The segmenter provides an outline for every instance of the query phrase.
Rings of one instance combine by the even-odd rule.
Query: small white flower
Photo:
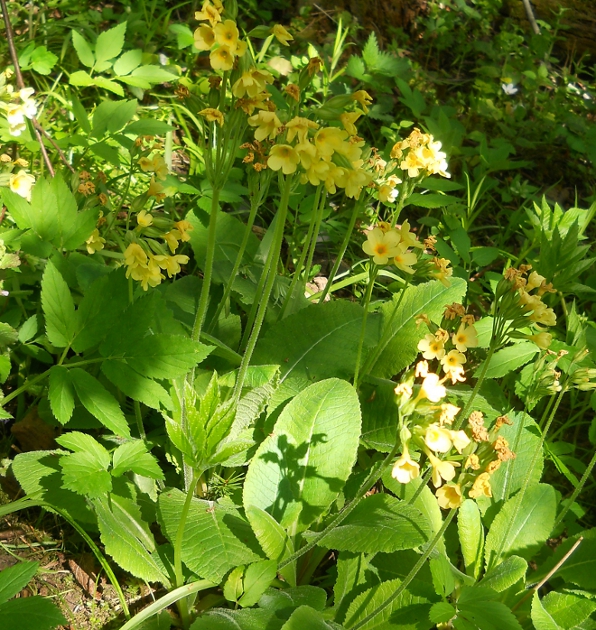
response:
[[[519,87],[518,89],[515,84],[511,83],[502,83],[502,88],[505,94],[509,95],[513,95],[517,93],[519,91]]]

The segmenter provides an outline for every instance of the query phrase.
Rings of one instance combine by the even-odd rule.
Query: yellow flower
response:
[[[446,396],[446,389],[442,384],[437,374],[433,373],[428,373],[425,377],[419,393],[419,397],[427,399],[432,402],[438,402]]]
[[[311,183],[313,186],[317,186],[322,182],[326,181],[328,176],[331,165],[331,163],[323,160],[319,160],[311,163],[302,177],[303,184],[307,181]],[[299,154],[302,158],[302,154]]]
[[[179,232],[180,236],[178,237],[181,241],[186,242],[190,241],[190,237],[188,233],[194,230],[193,225],[189,221],[185,220],[181,220],[174,223],[175,227],[178,232]]]
[[[223,10],[223,6],[220,0],[215,0],[213,4],[209,0],[205,0],[202,7],[202,11],[195,12],[195,19],[199,21],[205,20],[210,22],[212,26],[214,26],[221,21],[221,13]]]
[[[325,180],[325,187],[329,193],[334,194],[338,188],[335,187],[345,188],[347,179],[348,172],[345,168],[337,166],[331,162]]]
[[[163,237],[167,244],[171,252],[174,253],[178,247],[179,241],[181,238],[181,234],[176,228],[163,235]]]
[[[151,159],[144,157],[140,158],[139,163],[140,168],[145,172],[154,172],[158,179],[165,180],[167,176],[168,172],[168,168],[162,156],[156,155]]]
[[[147,195],[150,197],[156,197],[157,200],[162,200],[165,196],[164,189],[163,185],[158,182],[156,182],[154,177],[152,177],[150,183],[149,190],[148,188]]]
[[[444,509],[454,509],[460,507],[463,499],[461,488],[458,484],[449,483],[437,489],[436,495],[439,506]]]
[[[419,475],[420,468],[418,463],[411,459],[407,446],[404,446],[403,453],[396,461],[392,469],[392,477],[396,479],[400,483],[405,484],[418,477]]]
[[[199,110],[198,114],[202,116],[209,122],[216,122],[222,127],[224,123],[224,116],[222,112],[217,109],[213,108],[206,108],[200,111]]]
[[[267,84],[273,82],[273,76],[268,72],[254,68],[249,71],[245,71],[241,76],[234,84],[232,88],[232,92],[235,97],[240,98],[244,97],[246,95],[250,98],[256,98],[258,94],[266,90]]]
[[[410,231],[410,226],[409,221],[405,220],[400,229],[400,234],[402,242],[406,243],[408,247],[424,248],[424,244],[419,241],[417,237],[414,233]]]
[[[198,50],[203,51],[211,50],[211,49],[215,42],[215,34],[214,30],[210,27],[205,24],[200,26],[195,30],[194,35],[194,45]]]
[[[526,291],[530,291],[535,288],[542,286],[542,284],[546,282],[546,278],[535,271],[532,271],[528,278],[526,286]]]
[[[364,90],[359,90],[352,95],[352,98],[358,102],[362,107],[364,113],[368,113],[368,106],[372,104],[373,100],[371,96]]]
[[[367,185],[372,180],[370,173],[367,172],[361,169],[347,169],[346,174],[346,179],[344,188],[345,190],[345,195],[350,198],[359,199],[360,193],[363,187]]]
[[[256,127],[255,134],[255,140],[262,141],[268,138],[272,140],[279,134],[279,130],[281,126],[281,122],[275,113],[276,112],[265,111],[261,111],[256,114],[248,118],[248,124],[253,127]]]
[[[399,235],[394,231],[384,233],[380,228],[376,227],[368,233],[367,240],[361,247],[367,255],[373,257],[373,262],[378,265],[383,265],[387,264],[389,260],[399,253],[398,247],[399,241]]]
[[[153,219],[152,215],[148,213],[144,210],[141,210],[137,216],[137,222],[139,226],[143,228],[151,226],[153,223]]]
[[[336,127],[327,127],[318,130],[315,135],[314,138],[315,145],[320,156],[324,158],[326,157],[330,157],[341,147],[348,136],[347,132]]]
[[[412,252],[407,250],[407,244],[402,242],[398,246],[399,252],[394,258],[393,262],[397,268],[407,273],[411,274],[415,273],[413,267],[411,266],[417,263],[417,256]]]
[[[86,248],[89,254],[93,254],[98,251],[101,251],[104,247],[106,240],[99,235],[99,230],[95,228],[90,237],[86,241]]]
[[[347,112],[340,114],[339,118],[344,128],[350,136],[356,135],[358,131],[354,123],[363,115],[362,111],[358,110],[354,112]]]
[[[232,54],[236,53],[239,40],[239,32],[235,22],[229,19],[222,23],[218,23],[215,27],[214,30],[216,42],[221,46],[226,46]]]
[[[490,484],[490,477],[489,473],[484,472],[479,475],[476,479],[472,487],[468,493],[469,498],[478,498],[482,496],[485,496],[489,498],[492,497],[492,492]]]
[[[431,276],[435,277],[437,279],[446,287],[450,287],[450,283],[448,279],[453,273],[453,269],[448,267],[450,261],[444,258],[434,258],[433,260],[435,267],[436,271],[431,272]]]
[[[528,340],[532,341],[541,349],[545,350],[549,348],[552,342],[552,335],[546,332],[542,332],[537,334],[528,336]]]
[[[287,134],[287,141],[292,142],[296,136],[300,143],[306,143],[307,141],[309,129],[316,130],[320,126],[315,122],[303,117],[294,117],[286,124]]]
[[[281,25],[277,24],[272,27],[271,32],[280,43],[285,46],[289,46],[289,42],[293,40],[293,36]]]
[[[451,425],[456,416],[462,408],[456,406],[449,403],[445,403],[440,406],[440,415],[439,422],[442,427],[445,423]]]
[[[449,374],[453,371],[459,371],[464,368],[461,367],[466,363],[466,359],[465,355],[457,350],[452,350],[441,359],[441,363],[446,374]]]
[[[9,180],[9,186],[10,190],[29,201],[31,198],[31,190],[35,181],[35,177],[23,170],[21,170],[17,173],[11,173]]]
[[[172,277],[181,271],[181,265],[187,264],[189,260],[189,256],[183,255],[166,256],[164,255],[157,255],[152,257],[160,268],[167,271],[168,277]]]
[[[273,146],[270,152],[267,162],[268,167],[275,171],[282,169],[283,173],[287,175],[295,172],[300,161],[300,157],[293,147],[289,145],[282,144]]]
[[[423,358],[428,360],[441,359],[445,356],[444,341],[438,339],[432,334],[428,334],[418,342],[417,348],[422,354]]]
[[[441,460],[429,452],[426,452],[432,467],[432,481],[435,488],[438,488],[442,485],[443,481],[450,481],[454,478],[456,473],[455,468],[460,466],[462,464],[455,462]]]
[[[449,430],[443,428],[438,425],[433,423],[427,427],[424,440],[428,448],[436,452],[446,453],[452,448],[452,439]]]
[[[294,147],[300,158],[301,164],[303,168],[308,169],[317,161],[317,155],[316,146],[307,140],[305,142],[301,142],[295,145]]]
[[[234,58],[228,47],[224,46],[220,46],[220,47],[212,51],[209,56],[212,69],[215,70],[228,71],[232,69],[234,64]]]
[[[158,265],[153,256],[145,266],[138,266],[131,269],[129,267],[130,276],[141,283],[143,290],[147,291],[149,286],[155,287],[160,284],[165,277],[161,274],[159,265]]]
[[[394,203],[396,200],[398,195],[398,191],[395,187],[388,183],[386,183],[379,186],[378,193],[378,198],[380,202],[387,203]]]
[[[139,244],[135,243],[131,243],[127,248],[124,253],[125,264],[130,268],[127,271],[127,277],[129,277],[131,269],[140,266],[146,265],[147,261],[147,256],[144,250]]]
[[[478,346],[477,332],[474,326],[466,326],[462,322],[457,332],[453,334],[452,339],[453,343],[459,352],[466,352],[468,348]]]
[[[464,449],[470,444],[470,440],[466,433],[462,429],[457,431],[450,431],[451,440],[452,440],[454,448],[461,454]]]

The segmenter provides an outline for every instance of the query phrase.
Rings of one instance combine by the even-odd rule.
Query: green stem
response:
[[[366,328],[370,302],[374,285],[378,270],[378,267],[372,262],[369,272],[369,281],[364,300],[364,310],[359,341],[358,345],[355,368],[355,372],[353,384],[356,391],[358,391],[360,368],[360,364],[364,342],[366,334]]]
[[[9,402],[20,395],[30,387],[41,381],[46,378],[49,374],[50,370],[49,369],[44,372],[30,379],[27,379],[21,386],[14,390],[3,398],[0,404],[0,407],[3,407]]]
[[[557,518],[553,527],[553,531],[556,531],[556,529],[564,519],[567,513],[571,508],[584,487],[592,472],[596,464],[596,451],[595,451],[578,485],[575,489],[568,501],[566,506],[563,509]]]
[[[312,264],[316,247],[318,236],[320,231],[327,194],[325,190],[321,197],[319,204],[313,238],[311,238],[311,245],[305,269],[304,278],[305,279],[304,284],[310,279]]]
[[[323,304],[341,264],[350,241],[355,224],[360,211],[364,204],[364,194],[361,195],[361,200],[355,204],[347,229],[344,239],[341,245],[334,265],[329,275],[327,283],[318,304]]]
[[[278,571],[296,560],[307,553],[321,542],[329,533],[343,522],[347,516],[351,513],[372,487],[376,484],[392,461],[399,450],[401,442],[397,440],[393,448],[385,458],[379,467],[374,468],[365,480],[361,485],[352,501],[346,505],[335,517],[327,527],[311,539],[309,543],[278,564]]]
[[[207,580],[199,580],[199,581],[188,584],[178,588],[172,591],[149,606],[141,611],[121,627],[120,630],[133,630],[139,626],[148,619],[180,600],[200,591],[215,587],[215,584]]]
[[[239,401],[251,358],[256,345],[269,303],[269,299],[272,291],[277,272],[277,266],[282,244],[292,182],[292,176],[288,176],[285,181],[285,185],[283,189],[279,207],[276,218],[276,224],[272,242],[265,266],[267,277],[262,294],[257,293],[260,300],[254,324],[246,348],[239,371],[234,391],[234,399],[236,403]]]
[[[199,341],[201,332],[209,302],[209,296],[211,285],[216,239],[217,215],[218,215],[220,190],[219,188],[213,188],[211,208],[207,236],[207,247],[202,287],[196,316],[192,332],[192,340]]]
[[[138,400],[133,401],[134,405],[134,409],[136,422],[140,437],[142,440],[146,440],[146,435],[143,424],[140,405]]]
[[[192,478],[187,491],[185,502],[183,506],[179,521],[174,548],[174,560],[175,582],[176,587],[180,587],[184,585],[184,578],[182,566],[182,548],[186,523],[197,481],[196,473]],[[189,628],[190,619],[187,599],[182,598],[178,606],[184,629]]]
[[[432,553],[436,546],[439,542],[456,513],[457,509],[451,509],[441,527],[420,558],[409,573],[403,580],[395,592],[380,605],[356,625],[352,626],[349,630],[357,630],[368,624],[373,619],[389,606],[401,595],[423,566]]]

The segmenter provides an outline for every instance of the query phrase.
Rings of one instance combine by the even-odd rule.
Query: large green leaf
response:
[[[406,589],[381,612],[363,625],[359,626],[359,630],[388,630],[392,629],[409,630],[428,630],[435,624],[428,619],[431,606],[429,599],[423,596],[415,596]],[[349,607],[343,626],[348,630],[365,619],[391,596],[401,584],[401,580],[397,579],[384,582],[367,590],[356,597]]]
[[[87,372],[80,368],[71,368],[70,373],[76,393],[84,407],[105,426],[116,434],[122,437],[130,437],[130,430],[125,417],[117,401],[105,388],[100,382]]]
[[[281,413],[272,434],[263,441],[250,464],[245,481],[243,499],[245,508],[254,505],[268,512],[285,528],[292,534],[304,530],[315,520],[322,515],[337,497],[350,473],[356,457],[360,432],[360,411],[357,396],[352,386],[338,379],[329,379],[309,386],[294,398]]]
[[[13,597],[23,589],[33,577],[36,573],[39,566],[37,562],[25,561],[0,571],[0,605],[12,597]]]
[[[486,538],[485,553],[485,563],[488,568],[492,568],[506,557],[513,554],[529,559],[546,540],[550,534],[553,527],[556,513],[556,493],[552,486],[545,484],[537,484],[528,487],[521,499],[519,494],[508,500],[503,506],[493,521]]]
[[[147,526],[142,521],[139,509],[130,501],[124,501],[120,497],[109,506],[106,500],[96,500],[93,504],[97,517],[101,538],[107,553],[124,569],[133,575],[147,581],[160,581],[164,586],[169,587],[169,581],[162,571],[160,564],[150,554],[155,551],[155,544]]]
[[[334,301],[319,305],[312,305],[284,319],[271,327],[258,342],[253,359],[254,364],[280,364],[281,382],[291,378],[306,379],[311,381],[334,377],[349,379],[354,374],[356,358],[364,311],[358,304],[344,301]],[[380,318],[372,313],[368,319],[364,347],[371,347],[378,339]]]
[[[113,453],[113,464],[112,475],[116,477],[121,475],[128,471],[132,471],[139,475],[156,479],[163,479],[164,475],[155,457],[148,452],[144,442],[141,440],[134,440],[120,445]]]
[[[57,607],[50,599],[39,596],[33,596],[34,597],[21,598],[10,600],[0,605],[0,627],[5,630],[51,630],[62,624],[68,623]]]
[[[114,27],[99,34],[95,46],[95,52],[96,62],[99,66],[100,63],[118,56],[122,50],[124,43],[124,38],[128,22],[124,21]]]
[[[371,556],[344,551],[339,553],[337,564],[337,578],[333,587],[335,616],[334,618],[337,622],[341,623],[345,617],[347,611],[350,604],[356,596],[375,585],[380,581],[374,569],[370,567],[370,560]]]
[[[259,547],[249,525],[234,507],[208,501],[192,499],[184,531],[182,551],[182,560],[190,570],[202,577],[218,583],[229,570],[241,564],[247,564],[261,559]],[[159,503],[159,519],[165,534],[171,542],[175,541],[185,498],[185,494],[174,488],[160,494]]]
[[[507,605],[497,601],[498,594],[488,588],[475,586],[473,587],[463,587],[457,603],[458,611],[458,617],[453,624],[459,630],[474,628],[481,630],[522,630],[522,627]],[[462,621],[467,622],[466,624],[458,623]]]
[[[462,504],[458,513],[458,531],[460,544],[467,573],[477,579],[482,565],[484,545],[484,532],[480,512],[476,503],[470,499],[466,499]]]
[[[485,586],[497,592],[503,592],[517,582],[525,577],[528,567],[528,563],[523,558],[514,555],[507,558],[493,569],[485,574],[484,578],[479,582],[479,586]]]
[[[420,511],[414,507],[396,499],[389,494],[377,493],[362,500],[343,522],[321,540],[321,546],[339,550],[368,553],[389,552],[417,547],[425,543],[429,538],[431,530],[430,526]]]
[[[532,600],[531,613],[532,622],[536,630],[564,630],[560,625],[559,626],[553,617],[544,607],[539,597],[538,592],[534,592]]]
[[[417,327],[416,320],[419,315],[426,314],[432,321],[440,321],[446,305],[455,302],[460,302],[465,295],[467,286],[465,280],[458,278],[452,278],[450,287],[446,287],[438,281],[433,281],[419,285],[407,287],[405,296],[395,295],[393,300],[384,304],[381,308],[381,313],[383,317],[383,334],[382,338],[386,339],[381,350],[379,357],[370,368],[370,372],[375,376],[383,378],[390,378],[414,361],[418,353],[417,346],[418,342],[428,332],[425,326]],[[397,308],[397,313],[393,314],[401,297],[401,302]],[[385,330],[390,330],[389,334],[385,334]],[[376,353],[376,348],[371,351]]]
[[[65,424],[70,420],[75,406],[73,385],[68,369],[60,366],[53,366],[50,371],[49,380],[49,389],[48,396],[52,412],[61,424]]]
[[[274,610],[255,609],[232,610],[225,608],[220,608],[212,610],[198,618],[191,627],[191,630],[280,630],[283,624],[283,619],[279,618]]]
[[[61,348],[69,346],[75,337],[77,330],[74,302],[67,284],[53,264],[48,260],[41,282],[41,301],[46,323],[46,331],[49,341],[55,346]]]
[[[149,407],[159,410],[163,407],[167,409],[172,409],[172,402],[170,397],[166,390],[161,385],[150,379],[144,377],[130,367],[125,362],[114,360],[107,360],[102,363],[101,369],[108,379],[125,394],[134,400],[141,402]]]
[[[321,612],[319,612],[308,606],[301,606],[294,611],[289,619],[282,625],[282,630],[304,630],[307,628],[310,630],[332,630],[333,626],[328,625]]]
[[[561,593],[552,591],[543,598],[542,603],[543,607],[553,620],[560,626],[566,630],[581,625],[596,609],[596,601],[592,600],[593,595],[587,593],[583,596],[578,593]]]
[[[523,342],[514,344],[496,352],[492,357],[484,378],[500,378],[517,370],[528,362],[539,352],[539,348],[533,343],[529,342]],[[483,370],[484,363],[477,367],[476,376]]]

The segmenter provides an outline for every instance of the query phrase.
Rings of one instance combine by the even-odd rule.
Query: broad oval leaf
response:
[[[506,559],[492,570],[486,574],[479,584],[481,586],[490,588],[497,592],[502,592],[520,580],[525,577],[528,567],[528,563],[523,558],[513,555]]]
[[[482,561],[484,546],[484,531],[481,519],[480,511],[476,503],[470,499],[466,499],[462,504],[458,513],[458,531],[460,544],[467,574],[477,578],[482,565]]]
[[[337,379],[329,379],[309,386],[296,396],[282,411],[271,435],[264,440],[257,451],[248,469],[244,489],[243,501],[246,509],[254,505],[268,512],[285,528],[292,534],[303,531],[315,520],[322,515],[337,497],[350,473],[356,458],[361,426],[360,409],[356,392],[348,382]]]

